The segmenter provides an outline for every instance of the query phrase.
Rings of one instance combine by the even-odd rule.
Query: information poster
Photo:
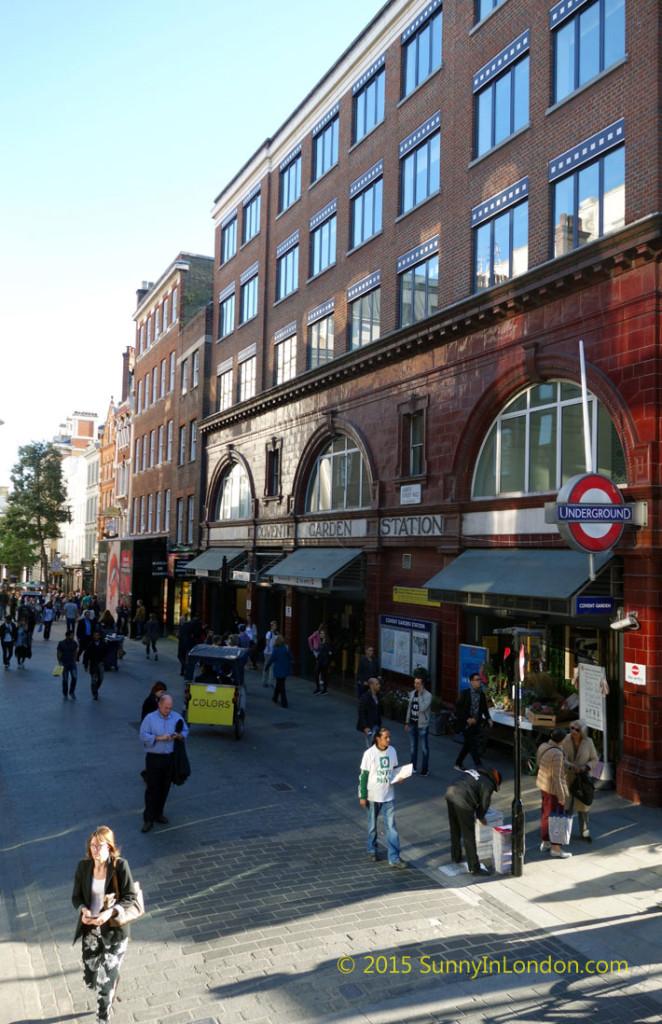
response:
[[[424,668],[433,679],[435,666],[434,649],[434,641],[436,637],[436,624],[404,617],[381,615],[380,620],[380,665],[383,670],[388,670],[399,674],[411,676],[414,668]]]
[[[458,690],[459,692],[470,687],[470,677],[479,671],[482,665],[487,661],[488,653],[487,648],[482,646],[476,646],[465,644],[459,644],[459,669]]]
[[[604,732],[605,725],[604,720],[604,700],[607,690],[605,667],[579,663],[579,717],[585,721],[589,727]]]

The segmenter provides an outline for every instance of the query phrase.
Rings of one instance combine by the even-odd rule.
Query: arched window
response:
[[[334,439],[317,457],[309,483],[306,499],[306,512],[317,512],[335,510],[345,510],[370,507],[370,484],[369,475],[360,451],[354,442],[346,436],[339,436]]]
[[[240,463],[234,463],[224,474],[220,490],[215,519],[218,520],[239,519],[249,518],[251,514],[250,489],[247,475]]]
[[[508,494],[540,493],[558,491],[566,480],[585,471],[583,420],[580,387],[569,382],[555,381],[532,387],[521,393],[506,406],[492,426],[482,446],[474,477],[472,496],[476,498]],[[588,396],[588,406],[594,470],[611,478],[614,483],[626,483],[625,456],[614,425],[609,415],[593,395]]]

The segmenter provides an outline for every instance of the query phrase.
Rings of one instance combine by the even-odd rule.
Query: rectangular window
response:
[[[143,353],[145,346],[145,328],[142,324],[139,329],[139,338],[138,349],[139,355]]]
[[[438,310],[438,254],[430,259],[422,262],[406,270],[400,274],[400,326],[406,326],[432,315]]]
[[[354,122],[353,140],[355,144],[384,119],[385,99],[385,71],[383,67],[367,81],[355,94],[353,100]]]
[[[239,364],[238,375],[239,380],[238,387],[238,399],[240,402],[248,400],[254,397],[256,392],[256,357],[254,356]]]
[[[424,427],[424,415],[423,411],[419,411],[412,414],[408,417],[409,437],[409,476],[422,475],[423,469]]]
[[[152,320],[150,316],[147,320],[147,334],[146,345],[148,349],[151,346],[152,342]]]
[[[166,392],[166,360],[162,359],[160,366],[160,397],[164,399]]]
[[[219,304],[219,338],[223,338],[233,332],[235,319],[235,295],[234,293]]]
[[[148,409],[150,402],[150,375],[146,373],[144,380],[144,410]]]
[[[155,498],[155,522],[154,526],[155,532],[160,532],[161,530],[162,495],[160,491],[157,491]]]
[[[140,514],[139,512],[140,524],[140,534],[145,533],[146,528],[145,505],[145,497],[141,496],[139,500]]]
[[[482,223],[474,232],[474,291],[479,291],[502,283],[528,270],[528,200]]]
[[[197,420],[192,420],[190,424],[190,434],[189,457],[191,462],[195,461],[197,454]]]
[[[152,373],[152,404],[156,403],[158,396],[158,367],[154,366]]]
[[[195,499],[192,494],[188,499],[187,526],[187,544],[193,544],[195,518]]]
[[[164,531],[169,532],[170,530],[171,492],[169,488],[164,491],[164,510],[163,527]]]
[[[170,353],[169,362],[169,380],[168,391],[172,392],[175,387],[176,359],[176,355],[174,351]]]
[[[368,187],[356,195],[351,201],[351,247],[354,248],[382,230],[382,214],[383,180],[381,176]]]
[[[484,18],[504,0],[476,0],[476,21],[478,22]]]
[[[160,425],[158,429],[158,464],[162,464],[164,460],[164,426]]]
[[[595,2],[582,5],[573,16],[565,18],[553,33],[554,55],[554,101],[558,102],[625,56],[625,0],[595,0]],[[559,8],[554,7],[552,14]]]
[[[137,383],[136,410],[137,414],[141,412],[143,407],[143,381],[139,380]]]
[[[275,374],[275,385],[281,384],[292,379],[296,376],[296,347],[297,341],[296,334],[275,345],[275,355],[276,359]]]
[[[155,464],[155,452],[156,440],[155,433],[152,429],[150,432],[149,468],[153,468]]]
[[[228,224],[221,229],[221,264],[226,263],[231,257],[235,255],[237,248],[237,219],[236,217]]]
[[[267,448],[266,457],[266,466],[265,495],[271,497],[275,497],[281,494],[280,476],[281,458],[281,446],[282,442],[275,441]]]
[[[192,360],[191,383],[192,388],[198,387],[199,383],[199,351],[193,352]]]
[[[185,461],[186,449],[186,426],[180,426],[179,431],[179,464],[183,465]]]
[[[173,421],[171,420],[167,423],[166,446],[166,462],[172,461],[173,449]]]
[[[150,493],[147,498],[147,532],[152,534],[153,530],[153,495]]]
[[[141,468],[143,472],[146,471],[148,463],[148,439],[147,435],[143,435],[142,440],[142,453]]]
[[[298,287],[299,257],[299,246],[296,245],[277,260],[277,283],[276,300],[281,299],[295,291]]]
[[[156,307],[154,315],[154,320],[155,324],[154,331],[154,337],[156,341],[160,335],[161,331],[161,311],[160,307]]]
[[[356,350],[380,338],[380,307],[381,289],[377,288],[350,303],[349,325],[350,329],[350,350]]]
[[[188,364],[187,360],[183,360],[181,364],[181,386],[180,388],[181,394],[185,394],[188,389]]]
[[[243,213],[242,244],[244,244],[257,235],[260,229],[260,220],[261,196],[259,192],[249,203],[244,206]]]
[[[176,504],[176,543],[181,545],[184,541],[184,503],[182,498],[178,498]]]
[[[168,326],[169,298],[166,296],[163,303],[163,328],[164,332],[166,331]]]
[[[553,184],[554,227],[553,249],[555,258],[625,225],[625,152],[622,146],[611,151],[595,161],[585,164]]]
[[[297,155],[284,169],[280,171],[279,184],[279,212],[282,212],[294,203],[301,195],[301,166],[302,160],[301,155]]]
[[[336,262],[336,240],[337,218],[335,214],[326,220],[318,227],[311,232],[310,243],[311,259],[310,274],[312,278]]]
[[[134,457],[135,471],[136,473],[140,471],[140,460],[141,444],[141,440],[138,436],[135,441],[134,448]]]
[[[475,95],[476,157],[481,156],[528,123],[529,113],[529,54],[510,65]]]
[[[241,300],[240,323],[244,323],[258,315],[258,275],[255,276],[241,286]]]
[[[442,58],[442,9],[439,7],[415,32],[408,32],[406,40],[403,45],[403,64],[402,68],[403,84],[402,93],[403,97],[408,95],[435,70],[441,66]]]
[[[401,213],[405,213],[439,190],[440,186],[440,133],[435,133],[428,138],[419,146],[408,152],[401,161]]]
[[[315,137],[313,141],[313,181],[317,180],[338,162],[338,143],[339,119],[336,115]]]
[[[334,314],[310,324],[308,329],[309,341],[309,368],[314,369],[334,359]]]
[[[228,409],[232,406],[233,388],[233,371],[229,370],[219,376],[217,386],[217,411],[224,411]]]
[[[178,315],[178,289],[174,288],[172,294],[172,323],[176,322]]]
[[[138,526],[138,499],[134,497],[132,504],[132,534],[137,534]]]

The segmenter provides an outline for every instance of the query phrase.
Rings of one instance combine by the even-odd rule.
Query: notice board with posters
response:
[[[395,615],[379,615],[379,662],[381,669],[408,676],[412,676],[414,668],[425,668],[431,680],[435,678],[436,668],[436,655],[437,623]]]

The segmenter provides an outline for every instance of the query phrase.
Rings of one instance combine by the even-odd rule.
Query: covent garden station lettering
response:
[[[298,523],[296,529],[296,539],[302,540],[349,539],[366,537],[370,533],[368,519],[325,519]],[[439,536],[443,534],[443,516],[431,514],[427,515],[397,516],[381,518],[379,522],[379,535],[383,538]],[[255,530],[255,541],[281,541],[293,539],[295,531],[292,523],[257,523]],[[228,528],[214,528],[211,532],[213,541],[230,540],[249,540],[250,529],[243,528],[240,536],[235,526]]]

